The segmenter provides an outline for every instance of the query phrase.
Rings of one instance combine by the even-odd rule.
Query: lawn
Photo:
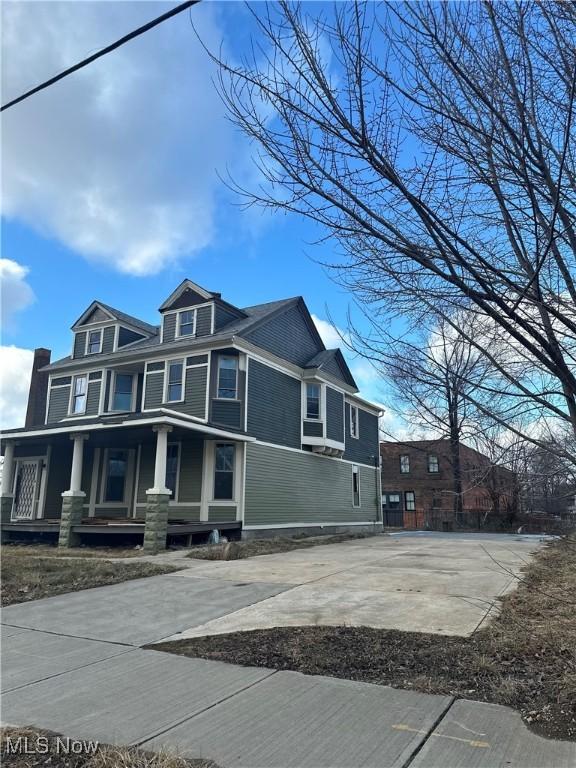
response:
[[[3,546],[1,552],[1,605],[6,606],[75,591],[114,584],[133,579],[173,572],[179,568],[137,561],[133,563],[115,562],[98,558],[83,559],[57,556],[59,550],[54,549],[49,553],[40,553],[41,548]]]
[[[28,728],[2,728],[0,732],[2,766],[13,768],[219,768],[213,761],[201,759],[186,759],[166,751],[156,753],[144,751],[134,747],[112,746],[82,740],[86,746],[82,754],[73,754],[72,749],[72,741],[51,732]]]
[[[322,545],[333,544],[356,539],[361,539],[377,534],[363,533],[343,533],[333,535],[309,536],[303,534],[291,537],[278,537],[267,539],[258,539],[243,541],[235,541],[224,544],[207,545],[194,547],[189,554],[189,558],[213,560],[232,560],[249,558],[255,556],[280,553]]]
[[[355,627],[290,627],[189,639],[150,646],[157,650],[251,666],[260,666],[351,679],[429,693],[442,694],[511,706],[519,710],[526,723],[536,732],[552,738],[576,740],[576,535],[556,541],[541,549],[524,571],[516,591],[503,598],[501,614],[495,620],[468,638]]]

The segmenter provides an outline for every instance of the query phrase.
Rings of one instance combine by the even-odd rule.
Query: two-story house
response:
[[[99,531],[141,531],[148,552],[165,547],[167,536],[200,530],[240,528],[244,537],[305,530],[373,529],[380,526],[378,408],[359,397],[354,379],[339,349],[326,350],[302,297],[241,308],[185,279],[160,307],[160,324],[156,327],[95,300],[73,325],[72,355],[49,364],[49,351],[37,350],[25,428],[3,431],[2,524],[6,532],[27,527],[53,531],[57,524],[61,546],[77,544],[83,534],[99,525]]]

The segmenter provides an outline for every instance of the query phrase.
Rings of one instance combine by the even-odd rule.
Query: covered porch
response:
[[[2,531],[4,540],[21,536],[58,539],[60,546],[76,546],[82,543],[119,540],[142,543],[147,553],[165,549],[167,538],[190,544],[192,536],[218,529],[230,535],[239,535],[242,524],[244,489],[244,443],[251,438],[178,417],[158,413],[146,417],[91,421],[35,430],[17,430],[3,434],[4,469],[2,479]]]

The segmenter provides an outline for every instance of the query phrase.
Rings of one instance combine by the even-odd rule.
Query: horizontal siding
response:
[[[200,522],[200,506],[187,506],[183,507],[170,505],[169,508],[168,517],[169,521],[175,521],[179,520],[193,522]]]
[[[218,330],[224,326],[236,320],[240,317],[244,317],[239,313],[235,312],[226,307],[220,305],[216,303],[215,306],[215,330]]]
[[[246,334],[246,338],[251,342],[262,348],[267,350],[280,357],[298,365],[303,365],[322,349],[313,336],[310,330],[300,307],[295,306],[268,321],[251,333]]]
[[[44,512],[44,518],[60,518],[62,507],[62,499],[61,494],[70,488],[70,483],[72,456],[72,440],[69,444],[59,445],[54,447],[51,455],[46,488],[46,498]]]
[[[196,337],[211,335],[212,315],[212,306],[202,307],[196,310]]]
[[[176,411],[180,411],[189,415],[201,418],[206,418],[206,408],[207,366],[202,366],[185,370],[185,401],[181,403],[167,403],[166,407]]]
[[[324,437],[324,426],[322,422],[316,421],[303,421],[303,435],[305,436]]]
[[[175,337],[176,330],[177,314],[173,313],[164,315],[163,320],[163,334],[162,338],[164,343],[174,341]]]
[[[86,332],[80,332],[75,334],[74,342],[73,357],[76,358],[83,357],[85,356],[86,336]]]
[[[203,443],[202,439],[193,439],[182,441],[181,446],[179,489],[178,502],[191,502],[200,501],[201,497],[203,460]]]
[[[208,355],[204,354],[205,355],[200,355],[190,356],[186,358],[186,365],[188,366],[199,365],[203,364],[208,363]]]
[[[254,444],[247,444],[245,505],[244,520],[245,525],[261,525],[363,522],[377,520],[378,509],[377,492],[377,469],[360,467],[361,508],[354,508],[352,497],[352,465],[343,461],[316,456],[311,453],[290,451]]]
[[[127,506],[109,507],[104,505],[100,505],[96,504],[94,516],[96,517],[113,518],[127,518],[129,514]]]
[[[101,387],[101,381],[93,381],[88,384],[87,392],[86,415],[94,415],[98,414],[99,410]]]
[[[114,348],[114,342],[116,330],[114,326],[110,326],[103,329],[102,348],[102,354],[108,354],[112,352]]]
[[[144,407],[146,409],[152,409],[161,407],[164,394],[164,375],[163,371],[158,373],[150,373],[145,376],[145,384]]]
[[[49,395],[49,402],[47,418],[47,423],[53,423],[59,421],[68,415],[68,411],[70,396],[70,387],[66,386],[67,387],[60,387],[50,390]]]
[[[340,442],[344,442],[344,399],[343,394],[328,387],[326,389],[326,434],[328,439],[334,440]]]
[[[217,425],[228,426],[237,429],[242,428],[242,405],[240,401],[226,400],[215,400],[212,401],[211,414],[211,422]]]
[[[346,402],[345,411],[345,446],[344,459],[371,465],[378,461],[379,449],[379,421],[377,416],[366,411],[361,408],[358,409],[359,429],[359,438],[356,439],[351,436],[349,427],[350,419],[349,404]]]
[[[250,359],[248,373],[248,433],[260,440],[297,448],[301,447],[301,382],[253,359]]]
[[[337,360],[333,357],[323,364],[322,369],[328,373],[341,380],[346,381],[343,370],[341,368]]]
[[[153,444],[142,444],[140,452],[140,464],[138,472],[137,503],[147,503],[146,490],[153,487],[154,483],[155,447]]]
[[[236,506],[209,506],[208,511],[208,522],[227,522],[237,520],[237,510]]]

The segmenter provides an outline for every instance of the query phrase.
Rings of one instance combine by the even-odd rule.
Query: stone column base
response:
[[[170,498],[170,494],[164,494],[147,492],[146,515],[143,550],[148,554],[153,554],[166,549],[166,542],[168,522],[168,503]]]
[[[68,548],[78,546],[80,542],[80,536],[76,533],[72,531],[73,527],[81,524],[85,497],[85,493],[81,491],[75,492],[68,491],[62,494],[62,509],[60,525],[58,546]]]

